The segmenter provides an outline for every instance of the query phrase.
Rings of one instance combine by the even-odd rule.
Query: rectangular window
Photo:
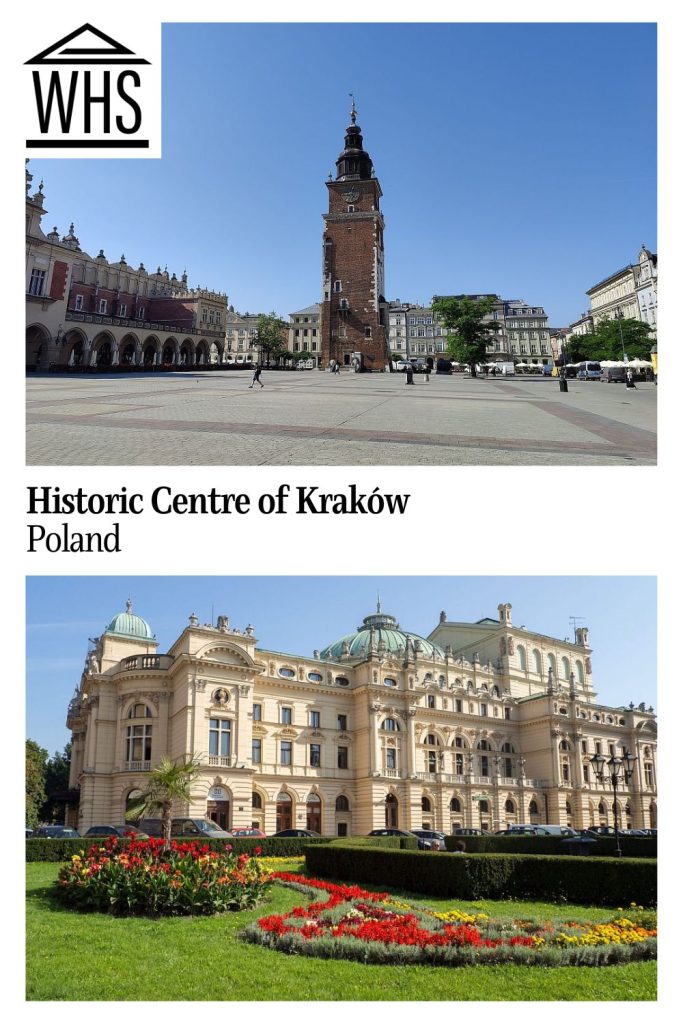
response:
[[[389,770],[396,770],[396,750],[393,748],[386,748],[386,768]]]
[[[589,778],[589,767],[586,763],[583,766],[583,781],[587,783],[589,783],[590,779]]]
[[[339,746],[337,749],[337,765],[339,769],[348,769],[348,747],[344,746]]]
[[[346,837],[348,834],[348,824],[344,822],[337,822],[337,833],[338,837]]]
[[[336,293],[340,293],[342,290],[342,284],[341,280],[335,280],[333,286],[333,291]]]
[[[462,700],[460,699],[455,699],[454,703],[455,707],[454,708],[456,712],[461,713],[462,711]]]
[[[83,295],[78,293],[75,297],[75,304],[74,308],[78,311],[82,310],[83,306]]]
[[[259,723],[262,719],[262,704],[253,704],[253,711],[252,713],[253,721],[258,721]]]
[[[570,775],[569,766],[567,763],[563,763],[562,768],[562,775],[563,781],[568,782],[570,779]]]
[[[456,754],[455,761],[455,775],[463,775],[464,767],[464,759],[462,754]]]
[[[367,339],[371,339],[372,337],[372,328],[366,325],[365,330],[365,338]]]
[[[309,713],[309,726],[316,729],[320,727],[320,712],[317,710],[310,710]]]
[[[346,731],[347,727],[347,714],[337,714],[337,729],[340,731]]]
[[[99,314],[107,314],[107,299],[99,299]]]
[[[481,774],[484,778],[489,776],[489,758],[485,755],[481,755]]]
[[[43,294],[46,276],[46,271],[33,268],[29,285],[29,294],[39,296]]]
[[[252,739],[252,764],[261,764],[262,760],[262,741],[259,737],[259,739]]]
[[[648,788],[654,788],[654,767],[652,763],[645,762],[644,769],[645,783]]]
[[[510,708],[505,706],[504,711],[504,717],[506,720],[510,720],[511,715]]]
[[[127,305],[123,303],[119,303],[119,316],[122,317],[126,317],[127,313]]]
[[[284,706],[280,708],[280,723],[284,725],[291,725],[292,721],[292,708],[290,707]]]
[[[479,709],[481,717],[482,716],[487,716],[488,712],[487,706],[485,703],[481,703]]]
[[[280,748],[280,764],[286,766],[292,764],[292,745],[291,741],[281,741]]]
[[[209,738],[209,754],[213,756],[229,757],[231,750],[231,722],[228,720],[214,719],[210,719]]]
[[[126,744],[126,762],[139,761],[151,761],[151,725],[136,725],[127,727]]]
[[[321,761],[321,748],[320,744],[311,744],[309,750],[309,763],[311,767],[320,767]]]
[[[586,755],[587,753],[587,741],[582,739],[581,744],[581,748],[582,754]]]

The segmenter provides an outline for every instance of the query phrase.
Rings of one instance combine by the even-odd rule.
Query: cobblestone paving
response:
[[[406,386],[403,374],[365,375],[264,371],[264,388],[250,389],[251,372],[214,372],[190,374],[62,377],[34,375],[27,380],[27,464],[32,465],[623,465],[654,465],[656,460],[656,387],[641,383],[634,392],[619,384],[569,381],[569,393],[560,393],[557,380],[532,377],[512,381],[433,376],[428,383],[417,376],[415,387]]]

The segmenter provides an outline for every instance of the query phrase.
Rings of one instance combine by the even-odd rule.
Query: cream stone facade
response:
[[[608,708],[596,700],[587,628],[577,629],[573,644],[513,625],[511,605],[499,604],[498,616],[473,623],[449,621],[444,611],[428,639],[405,630],[379,607],[357,629],[309,657],[261,649],[251,626],[237,630],[225,616],[202,626],[195,614],[167,652],[162,654],[147,622],[127,610],[114,617],[88,654],[85,668],[67,713],[73,744],[70,785],[81,793],[71,821],[80,828],[123,821],[128,800],[145,785],[147,774],[163,756],[196,758],[202,766],[190,805],[175,812],[215,818],[225,828],[259,826],[269,833],[288,827],[307,827],[326,835],[362,834],[386,824],[402,828],[433,827],[449,832],[456,827],[504,828],[507,823],[549,822],[580,827],[611,823],[612,792],[593,777],[589,759],[595,753],[637,756],[635,773],[618,792],[619,816],[623,827],[656,827],[657,816],[655,716],[644,704]]]
[[[141,263],[135,270],[122,255],[119,261],[109,262],[101,249],[95,258],[82,250],[72,222],[68,232],[61,236],[55,226],[47,235],[40,224],[46,213],[42,181],[35,193],[31,194],[32,174],[26,169],[26,369],[106,368],[127,365],[146,369],[204,365],[227,362],[226,333],[227,295],[207,288],[190,288],[185,271],[180,278],[160,268],[150,274]]]
[[[596,326],[601,319],[619,317],[636,319],[648,324],[652,334],[656,334],[657,314],[657,256],[642,245],[637,264],[629,264],[591,288],[587,292],[591,305],[590,314]]]

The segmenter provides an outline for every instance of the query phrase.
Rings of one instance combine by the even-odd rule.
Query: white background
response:
[[[3,587],[6,721],[2,858],[5,862],[0,899],[13,901],[3,929],[14,962],[4,994],[13,1017],[72,1017],[74,1005],[24,1004],[21,942],[23,854],[22,825],[24,576],[38,574],[406,574],[654,574],[659,576],[659,622],[660,810],[665,837],[660,853],[663,939],[660,946],[660,1003],[585,1007],[575,1004],[518,1004],[487,1008],[507,1018],[552,1015],[563,1020],[588,1012],[617,1013],[621,1021],[672,1013],[680,992],[679,941],[680,886],[674,865],[681,814],[671,803],[670,790],[681,778],[680,750],[672,736],[683,678],[679,667],[683,609],[680,593],[680,371],[681,322],[674,293],[680,286],[680,194],[681,20],[662,3],[602,2],[547,5],[534,3],[505,4],[393,4],[365,1],[322,9],[319,4],[292,2],[286,7],[287,20],[411,20],[659,21],[660,103],[660,333],[660,440],[658,468],[554,468],[536,467],[307,468],[24,468],[23,266],[16,256],[23,250],[24,128],[11,100],[21,62],[41,48],[32,44],[32,24],[39,19],[47,37],[59,38],[79,22],[99,18],[91,3],[56,4],[36,2],[23,9],[4,41],[3,81],[5,139],[2,164],[4,291],[2,404],[4,453],[2,487],[5,550]],[[64,490],[147,490],[164,483],[179,491],[246,491],[255,496],[284,482],[341,491],[353,482],[363,489],[413,493],[406,517],[289,516],[285,524],[289,544],[274,555],[258,538],[282,525],[283,517],[122,516],[122,555],[26,555],[26,485],[58,485]],[[111,32],[118,18],[124,43],[126,26],[145,18],[149,28],[162,21],[284,20],[282,8],[253,0],[245,20],[231,4],[169,2],[162,4],[120,2],[108,11]],[[173,1004],[130,1010],[184,1020],[188,1013],[326,1015],[340,1020],[350,1012],[371,1019],[373,1004],[278,1007],[266,1004],[193,1008]],[[539,546],[474,544],[471,539],[499,535],[503,522],[508,537],[527,536],[529,515],[538,522],[540,493],[546,516],[545,533],[549,542]],[[428,546],[407,563],[396,542],[406,536],[429,533],[435,523],[459,542]],[[394,1004],[385,1011],[399,1017],[483,1012],[481,1007]],[[574,514],[592,511],[594,524],[587,536],[571,539]],[[83,1009],[108,1022],[128,1011],[111,1003]],[[637,642],[637,623],[624,623],[624,642]],[[230,538],[248,533],[258,539],[255,544],[233,543]],[[548,74],[561,74],[549,55]],[[358,542],[367,529],[371,543]]]

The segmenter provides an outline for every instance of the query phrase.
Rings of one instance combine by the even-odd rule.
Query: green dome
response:
[[[148,622],[139,616],[132,614],[132,602],[128,599],[126,607],[126,611],[118,614],[114,617],[106,628],[105,633],[144,639],[155,639]]]
[[[403,656],[408,646],[411,651],[416,649],[422,656],[444,658],[446,654],[439,646],[414,633],[402,630],[396,619],[390,615],[382,613],[378,602],[377,614],[365,616],[362,624],[355,633],[347,634],[321,651],[320,656],[321,660],[340,660],[343,655],[359,660],[366,659],[373,644],[376,651],[382,644],[382,649],[394,655]]]

